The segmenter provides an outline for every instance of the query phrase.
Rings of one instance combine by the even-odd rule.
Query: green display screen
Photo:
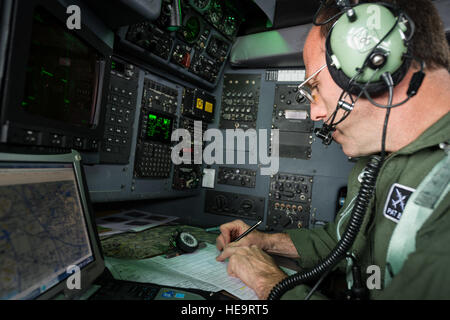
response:
[[[156,141],[166,143],[170,143],[171,139],[173,119],[169,117],[152,113],[148,114],[147,122],[146,135],[145,139],[151,141]]]
[[[69,31],[65,25],[42,7],[37,7],[34,14],[30,54],[27,66],[26,79],[24,97],[20,107],[27,113],[58,121],[67,124],[85,127],[95,127],[95,121],[98,74],[98,62],[101,58],[97,51],[74,33]]]

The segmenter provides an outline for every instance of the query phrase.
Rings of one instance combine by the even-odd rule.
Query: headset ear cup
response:
[[[330,42],[331,30],[326,40],[326,61],[328,69],[332,78],[337,85],[342,89],[354,95],[358,95],[361,91],[361,89],[358,85],[352,84],[354,85],[349,85],[351,80],[343,71],[337,68],[333,63],[331,57],[333,53],[330,44]]]
[[[354,27],[340,24],[341,19],[338,19],[329,32],[325,41],[326,61],[330,74],[335,83],[342,89],[351,94],[355,95],[359,95],[363,89],[373,97],[379,96],[388,90],[387,85],[381,80],[369,83],[355,81],[350,85],[351,80],[350,76],[355,77],[358,73],[358,69],[364,65],[362,61],[367,61],[367,56],[356,54],[357,60],[349,60],[347,55],[355,51],[351,47],[344,45],[337,52],[333,52],[331,44],[333,41],[334,45],[342,43],[343,39],[351,39],[355,36],[350,33]],[[388,51],[387,60],[392,59],[401,59],[396,69],[390,71],[395,86],[401,82],[404,78],[410,67],[412,58],[411,45],[403,39],[403,48],[406,47],[406,51],[402,56],[397,49],[398,46],[393,45],[389,48],[393,51]],[[337,68],[332,61],[336,57],[340,64],[346,65],[346,68]],[[392,12],[394,16],[398,15],[394,8],[389,5],[379,4],[384,6]],[[367,55],[371,54],[372,50],[368,50]],[[360,15],[360,19],[366,20]],[[369,81],[366,76],[365,81]],[[334,36],[333,32],[337,33]],[[346,70],[345,74],[343,69]]]
[[[331,55],[327,48],[326,55],[326,61],[329,72],[331,76],[334,81],[340,88],[349,92],[353,94],[357,94],[356,92],[361,90],[353,90],[351,89],[355,86],[349,86],[350,80],[351,80],[343,71],[336,68],[333,63],[331,57]]]
[[[379,81],[368,84],[354,84],[349,86],[351,79],[341,70],[336,68],[333,63],[331,57],[333,53],[332,52],[330,44],[329,39],[331,32],[330,33],[326,40],[326,61],[329,72],[332,78],[337,85],[342,89],[354,95],[359,95],[364,86],[367,93],[368,92],[372,97],[376,97],[386,92],[388,89],[386,85],[383,81]],[[394,86],[401,82],[405,76],[411,64],[412,59],[411,58],[412,55],[410,46],[408,46],[408,52],[404,56],[404,60],[400,68],[392,74],[392,78],[394,82]]]

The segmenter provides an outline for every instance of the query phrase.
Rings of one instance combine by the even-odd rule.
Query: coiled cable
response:
[[[383,163],[384,159],[379,156],[375,155],[370,158],[365,170],[365,173],[362,179],[361,185],[355,202],[348,225],[341,239],[333,250],[329,253],[327,257],[315,267],[309,270],[292,275],[278,283],[271,291],[268,297],[269,300],[278,300],[286,291],[290,290],[299,285],[316,279],[339,263],[346,255],[351,248],[360,230],[366,211],[374,193],[377,177]]]

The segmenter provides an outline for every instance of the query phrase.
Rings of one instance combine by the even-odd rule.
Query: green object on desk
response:
[[[134,233],[126,233],[115,235],[105,239],[101,240],[101,243],[104,255],[109,257],[135,259],[144,259],[166,253],[169,251],[170,247],[169,241],[172,235],[178,230],[182,230],[191,233],[200,242],[205,242],[215,244],[217,235],[206,232],[204,229],[190,226],[167,226],[163,225],[140,232]]]

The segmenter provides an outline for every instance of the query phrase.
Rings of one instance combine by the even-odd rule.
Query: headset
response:
[[[372,95],[378,95],[387,91],[387,86],[381,78],[382,73],[389,72],[392,76],[395,86],[404,78],[409,68],[412,56],[410,42],[414,29],[413,21],[404,13],[387,3],[365,3],[346,9],[349,13],[341,15],[331,29],[326,40],[326,59],[330,74],[337,85],[347,92],[358,95],[363,88]]]
[[[347,118],[357,101],[363,94],[375,106],[385,108],[392,108],[403,104],[417,93],[425,75],[423,71],[423,62],[421,62],[421,70],[415,73],[411,80],[406,99],[395,105],[390,104],[382,105],[375,102],[373,98],[387,92],[403,80],[410,67],[413,57],[411,40],[415,31],[415,24],[407,14],[391,4],[382,2],[362,3],[351,5],[349,1],[337,0],[335,5],[340,9],[339,13],[323,22],[317,23],[317,15],[325,4],[323,0],[314,18],[314,24],[319,26],[329,23],[338,17],[327,36],[325,44],[327,66],[330,74],[335,83],[343,90],[335,111],[322,127],[315,130],[316,136],[323,140],[324,145],[332,144],[332,134],[338,124]],[[338,109],[344,109],[344,115],[339,121],[335,122]],[[350,102],[344,101],[349,98]]]

